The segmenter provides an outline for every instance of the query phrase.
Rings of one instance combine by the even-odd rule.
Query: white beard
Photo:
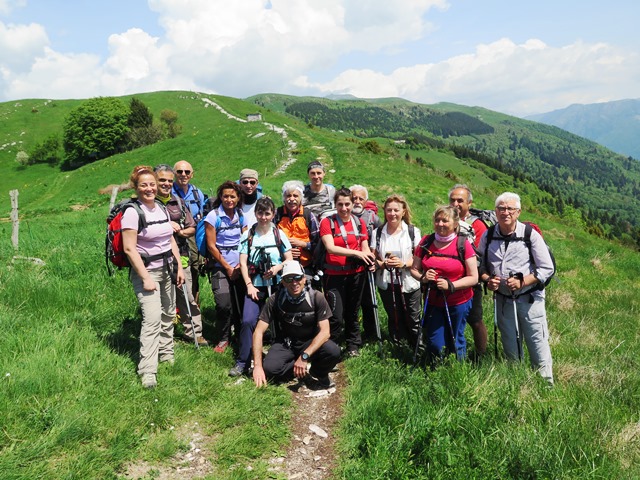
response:
[[[356,206],[354,205],[352,209],[352,212],[357,215],[360,215],[364,210],[364,206]]]

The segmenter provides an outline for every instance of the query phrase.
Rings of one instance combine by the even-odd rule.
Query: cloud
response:
[[[386,74],[366,69],[345,71],[328,82],[314,83],[304,76],[297,79],[297,85],[311,91],[316,90],[322,93],[348,93],[361,97],[397,96],[421,103],[434,103],[443,101],[480,106],[507,113],[526,115],[560,108],[573,103],[588,103],[618,99],[621,92],[640,97],[640,87],[635,80],[640,76],[640,59],[636,53],[625,51],[604,43],[590,44],[579,42],[560,48],[549,47],[540,40],[532,39],[520,45],[504,38],[492,43],[479,45],[473,53],[457,56],[438,63],[429,63],[400,68]]]
[[[218,93],[242,98],[261,92],[276,92],[303,95],[324,95],[330,93],[348,93],[361,97],[401,97],[421,103],[451,102],[482,106],[507,113],[523,115],[560,108],[572,103],[588,103],[640,96],[640,61],[638,54],[607,44],[578,42],[562,47],[551,47],[537,38],[518,44],[508,38],[478,45],[467,53],[433,63],[419,57],[410,64],[389,71],[383,63],[399,51],[404,59],[410,58],[408,46],[427,39],[434,26],[427,20],[433,10],[447,11],[449,4],[446,0],[406,0],[401,7],[387,0],[325,0],[318,2],[291,0],[148,0],[149,7],[157,16],[163,35],[153,36],[138,28],[112,34],[108,40],[108,55],[105,60],[94,54],[71,54],[52,50],[44,27],[40,25],[0,25],[0,99],[43,98],[87,98],[100,95],[122,95],[146,91],[179,89]],[[338,70],[347,59],[358,57],[367,67]],[[12,8],[21,3],[0,0],[0,10]]]
[[[26,6],[26,0],[0,0],[0,15],[7,15],[16,8],[22,7]]]

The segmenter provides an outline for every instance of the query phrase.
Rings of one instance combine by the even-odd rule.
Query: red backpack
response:
[[[113,206],[106,220],[107,224],[107,229],[105,241],[105,259],[109,275],[113,275],[113,270],[110,263],[114,265],[120,269],[131,266],[128,258],[124,251],[122,235],[122,217],[127,208],[131,207],[135,209],[138,215],[139,220],[138,225],[138,234],[150,225],[164,223],[169,221],[169,216],[164,205],[156,199],[156,204],[161,206],[166,215],[166,219],[151,222],[147,222],[146,218],[137,199],[127,199]],[[156,258],[142,258],[146,265]]]

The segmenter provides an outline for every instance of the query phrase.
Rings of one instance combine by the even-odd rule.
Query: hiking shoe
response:
[[[226,349],[229,345],[229,341],[221,341],[214,347],[214,351],[217,353],[224,353]]]
[[[244,367],[239,365],[235,366],[229,370],[228,375],[231,377],[239,377],[245,374],[246,371]]]
[[[159,357],[159,362],[162,363],[167,363],[170,365],[174,365],[175,361],[174,356],[172,355],[164,355]]]
[[[320,390],[326,390],[330,388],[335,387],[335,383],[331,381],[327,373],[327,375],[319,377],[313,377],[312,375],[308,375],[303,378],[302,381],[305,384],[309,390],[315,391]]]
[[[207,340],[203,337],[202,336],[198,336],[196,340],[199,347],[205,347],[209,346],[209,344]]]
[[[157,385],[156,374],[150,373],[146,373],[141,375],[140,374],[142,386],[147,389],[151,389],[156,387]]]

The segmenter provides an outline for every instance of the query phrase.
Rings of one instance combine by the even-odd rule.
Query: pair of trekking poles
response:
[[[428,282],[426,293],[424,299],[422,315],[419,324],[418,333],[413,360],[413,367],[415,368],[421,359],[419,355],[420,343],[422,339],[424,324],[427,316],[428,308],[428,302],[432,285],[433,282]],[[453,352],[457,351],[456,344],[456,338],[452,323],[446,294],[442,290],[447,321],[449,329]]]
[[[378,306],[374,276],[374,272],[368,269],[368,281],[372,304],[374,311],[374,320],[377,338],[379,346],[379,356],[382,357],[383,353],[382,339],[380,326]],[[390,282],[392,290],[392,294],[394,314],[394,319],[396,331],[398,331],[399,324],[395,285],[395,281],[400,279],[400,275],[394,267],[393,269],[389,269],[390,275]],[[407,312],[406,301],[400,287],[400,294],[404,315],[406,319]]]
[[[382,358],[382,340],[380,327],[378,305],[375,288],[374,275],[372,271],[368,271],[369,287],[374,311],[374,315],[376,334],[379,346],[379,354]],[[424,324],[427,315],[428,307],[428,302],[431,286],[431,281],[427,285],[427,291],[425,297],[422,315],[419,323],[413,359],[414,368],[417,365]],[[397,302],[395,288],[395,280],[399,278],[399,273],[393,273],[395,269],[390,269],[394,316],[394,320],[397,332],[399,325]],[[444,301],[446,314],[453,350],[456,351],[456,339],[451,320],[446,294],[443,292]],[[403,310],[406,318],[407,312],[406,301],[400,288],[400,294]]]

